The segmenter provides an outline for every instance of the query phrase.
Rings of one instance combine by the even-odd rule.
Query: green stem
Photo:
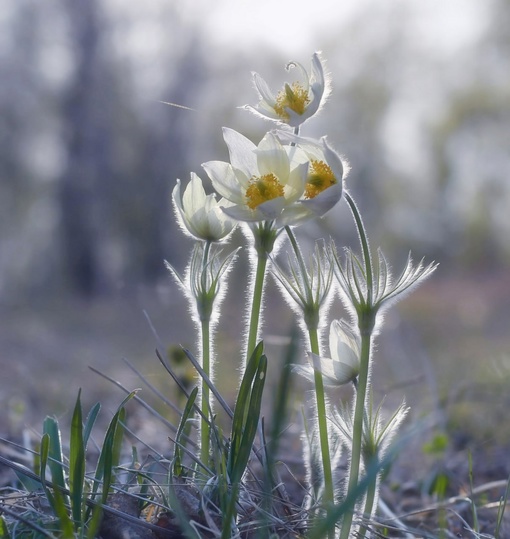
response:
[[[328,433],[327,422],[327,414],[324,387],[322,375],[320,371],[314,369],[314,376],[319,432],[322,460],[323,460],[324,486],[323,504],[326,508],[334,502],[333,482],[332,475]],[[317,329],[309,328],[309,336],[312,353],[319,355],[320,351],[318,335]]]
[[[267,253],[258,252],[257,264],[251,309],[249,330],[246,354],[246,364],[255,348],[257,343],[257,338],[259,326],[263,292],[265,276],[267,264]]]
[[[323,380],[321,372],[314,370],[314,377],[320,442],[323,465],[324,483],[324,494],[323,501],[325,506],[333,504],[334,500],[333,482],[332,475],[327,422],[327,413]],[[286,225],[286,231],[294,251],[303,276],[308,275],[303,259],[303,257],[292,229]],[[316,322],[307,324],[311,349],[312,354],[320,355],[320,350],[317,325],[318,317],[313,318],[317,318]]]
[[[206,466],[209,461],[209,438],[210,436],[208,420],[210,407],[210,392],[209,387],[205,381],[201,378],[201,410],[202,412],[200,434],[200,450],[201,460]],[[210,316],[209,312],[202,312],[200,317],[201,321],[202,368],[209,379],[210,377],[211,347],[210,324]],[[211,242],[207,241],[204,247],[202,262],[202,266],[201,283],[202,293],[206,294],[207,288],[207,275]]]
[[[357,488],[358,482],[362,448],[363,428],[365,409],[365,404],[368,385],[369,364],[371,344],[371,331],[367,332],[361,332],[360,370],[358,380],[354,415],[353,426],[352,452],[348,486],[348,493],[352,492]],[[353,517],[353,511],[347,511],[344,516],[341,532],[340,539],[348,539]]]
[[[373,275],[371,258],[367,234],[360,213],[354,200],[347,191],[344,196],[352,212],[356,224],[362,249],[365,266],[367,289],[367,304],[372,305],[373,279]]]
[[[364,515],[366,518],[370,518],[372,514],[373,508],[375,502],[375,498],[377,490],[378,476],[376,476],[370,483],[367,489],[365,503],[364,511]],[[367,530],[366,526],[360,526],[358,533],[358,539],[364,539],[366,534]],[[365,466],[368,470],[369,465]]]
[[[373,271],[367,234],[359,211],[352,197],[346,192],[344,196],[349,205],[355,221],[358,232],[364,259],[367,290],[366,302],[358,313],[358,325],[361,337],[360,370],[358,378],[353,425],[352,452],[348,486],[348,493],[354,492],[358,485],[363,439],[363,428],[365,413],[365,405],[368,389],[368,384],[370,361],[370,354],[372,342],[372,336],[375,320],[376,309],[373,304]],[[348,539],[351,530],[353,511],[349,511],[344,514],[340,539]]]
[[[209,440],[210,436],[208,419],[210,407],[210,389],[206,382],[202,379],[201,382],[201,408],[202,412],[201,423],[201,435],[200,454],[202,463],[207,466],[209,461]],[[201,322],[202,344],[202,367],[206,375],[210,378],[210,320],[204,320]]]

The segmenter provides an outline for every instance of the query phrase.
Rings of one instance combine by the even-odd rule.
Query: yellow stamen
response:
[[[298,82],[294,82],[290,87],[287,83],[285,89],[280,91],[276,97],[276,103],[274,107],[275,112],[284,120],[289,120],[289,113],[284,109],[288,108],[301,115],[305,112],[306,108],[310,101],[308,93]]]
[[[254,177],[250,180],[250,184],[246,191],[247,204],[249,208],[253,210],[262,203],[284,195],[284,188],[275,175],[271,173],[261,176],[260,178]]]
[[[306,199],[312,199],[326,189],[337,183],[337,180],[334,175],[331,168],[323,161],[311,160],[310,165],[310,171],[305,188],[305,192],[304,195]]]

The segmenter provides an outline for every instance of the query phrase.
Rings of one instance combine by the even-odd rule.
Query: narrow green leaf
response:
[[[3,517],[1,515],[0,517],[0,539],[10,539],[11,537],[9,533],[7,525]]]
[[[115,434],[119,421],[123,409],[126,403],[134,397],[139,390],[134,390],[127,395],[121,403],[109,424],[105,436],[103,444],[98,461],[94,477],[94,482],[92,490],[92,497],[96,494],[102,479],[103,480],[102,503],[105,503],[111,483],[111,468],[114,462],[119,459],[113,453],[120,450],[115,440]]]
[[[259,362],[263,352],[263,345],[262,340],[255,348],[247,365],[239,391],[236,403],[232,425],[231,443],[230,448],[228,464],[228,468],[229,476],[232,477],[232,474],[242,440],[245,423],[249,410],[250,395],[254,379],[257,373]]]
[[[84,428],[83,435],[83,439],[85,448],[87,447],[91,432],[96,420],[101,407],[100,403],[96,403],[92,408],[86,418]]]
[[[63,454],[61,444],[61,434],[57,419],[50,417],[46,417],[43,423],[43,433],[49,435],[49,444],[48,465],[50,469],[53,484],[57,487],[64,489],[66,488],[63,463]]]
[[[42,486],[48,500],[50,504],[56,513],[55,501],[53,496],[51,492],[48,488],[46,482],[46,469],[49,450],[49,445],[50,439],[49,434],[45,433],[42,437],[41,440],[39,458],[39,474],[41,481]]]
[[[247,408],[247,413],[244,426],[241,437],[230,478],[232,483],[235,484],[240,481],[245,471],[251,453],[259,422],[261,405],[267,369],[267,357],[263,354],[259,359]]]
[[[71,427],[70,444],[69,469],[69,486],[71,503],[72,515],[77,530],[83,523],[83,515],[82,510],[84,506],[83,501],[83,493],[86,464],[85,459],[85,449],[83,437],[83,428],[81,398],[81,390],[80,388],[72,417]]]
[[[183,471],[182,464],[182,457],[183,455],[181,443],[181,437],[185,430],[186,425],[193,412],[195,401],[198,393],[198,389],[196,386],[192,391],[188,399],[182,414],[176,435],[174,448],[173,471],[173,475],[179,477],[181,476]]]
[[[48,487],[46,481],[45,474],[48,463],[48,459],[50,448],[50,434],[44,433],[41,440],[40,457],[40,476],[42,485],[47,499],[55,514],[59,520],[62,539],[72,539],[74,536],[74,529],[73,524],[68,514],[67,508],[62,495],[58,487],[52,492]]]

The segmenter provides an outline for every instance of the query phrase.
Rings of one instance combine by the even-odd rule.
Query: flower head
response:
[[[288,224],[286,216],[289,207],[303,196],[308,170],[308,163],[301,161],[299,163],[292,159],[291,147],[283,146],[273,132],[268,132],[257,146],[241,134],[229,128],[224,128],[223,132],[230,156],[230,163],[219,161],[210,161],[202,165],[212,182],[213,186],[219,194],[232,203],[222,211],[234,219],[247,222],[276,221],[278,227]]]
[[[408,413],[409,408],[403,400],[393,414],[385,422],[382,417],[382,402],[374,411],[371,399],[366,409],[363,425],[362,438],[362,457],[367,468],[374,459],[382,460],[385,456],[400,426]],[[353,419],[351,411],[344,406],[340,406],[339,410],[335,414],[333,422],[347,447],[352,446]]]
[[[309,359],[311,364],[306,366],[296,366],[295,370],[309,380],[314,380],[314,370],[318,371],[322,374],[323,380],[325,386],[335,387],[355,381],[359,373],[360,365],[360,338],[356,331],[343,320],[333,320],[330,327],[329,343],[331,358],[326,357],[322,357],[312,353],[308,353]]]
[[[317,329],[329,305],[333,294],[331,294],[333,271],[331,262],[322,243],[317,243],[308,269],[299,250],[299,256],[294,252],[294,256],[288,255],[288,271],[283,270],[277,262],[273,260],[273,275],[288,299],[290,304],[302,319],[307,329]]]
[[[300,73],[298,79],[288,83],[275,95],[261,76],[257,73],[253,73],[253,80],[260,98],[259,103],[254,107],[246,105],[246,109],[263,118],[295,127],[299,126],[318,111],[330,92],[329,81],[325,74],[323,63],[318,52],[312,58],[310,75],[302,65],[296,62],[291,62],[286,66],[287,72],[294,68]]]
[[[349,171],[349,165],[329,144],[325,136],[318,140],[296,136],[290,133],[280,131],[276,132],[281,141],[292,144],[290,148],[294,148],[293,158],[298,162],[308,162],[308,171],[303,197],[288,211],[290,220],[297,224],[311,218],[322,217],[338,203],[342,197],[345,178]]]
[[[223,254],[222,248],[217,245],[212,246],[198,241],[193,248],[190,260],[183,276],[166,260],[165,264],[193,306],[193,314],[197,321],[208,320],[215,322],[219,314],[219,306],[223,299],[226,289],[226,278],[232,267],[239,248],[234,250],[226,255]]]
[[[191,173],[191,180],[186,187],[183,194],[181,194],[181,183],[178,179],[172,193],[172,198],[177,218],[182,229],[194,238],[199,240],[217,242],[226,238],[237,224],[223,212],[222,208],[232,205],[229,201],[221,199],[217,202],[215,194],[206,195],[201,179],[195,173]]]
[[[418,265],[414,265],[411,256],[408,257],[405,268],[397,279],[393,279],[388,263],[381,250],[378,250],[377,263],[374,267],[370,259],[370,266],[373,270],[373,274],[368,277],[363,260],[359,258],[348,248],[345,252],[345,264],[341,263],[333,243],[331,246],[335,272],[340,286],[341,298],[345,306],[354,316],[358,318],[359,324],[370,330],[377,326],[383,312],[394,303],[398,301],[432,274],[438,265],[434,263],[425,266],[422,260]]]

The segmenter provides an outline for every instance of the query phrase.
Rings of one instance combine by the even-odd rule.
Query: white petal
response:
[[[231,165],[228,163],[221,161],[210,161],[202,164],[202,166],[210,178],[214,188],[221,196],[230,201],[237,204],[244,204],[244,192],[235,175]]]
[[[299,201],[306,209],[308,211],[317,217],[322,217],[338,203],[342,196],[343,190],[343,185],[341,181],[339,183],[335,184],[321,192],[321,193],[312,199]]]
[[[276,103],[276,99],[273,93],[265,81],[258,73],[254,72],[253,75],[253,80],[257,90],[259,92],[261,99],[267,103],[270,107],[274,107]]]
[[[277,197],[265,202],[258,205],[256,209],[263,215],[265,220],[273,220],[277,218],[281,213],[286,204],[286,201],[284,197]]]
[[[324,384],[328,386],[339,386],[350,382],[354,380],[358,374],[359,368],[353,368],[353,366],[347,363],[333,359],[319,356],[312,353],[308,353],[309,359],[312,362],[314,369],[322,374]]]
[[[327,141],[327,137],[322,137],[321,140],[323,147],[324,157],[326,162],[331,169],[335,177],[340,184],[346,172],[343,161],[338,153],[330,147]]]
[[[293,168],[289,175],[285,192],[285,197],[288,204],[297,201],[303,194],[305,189],[308,173],[309,163],[305,162]]]
[[[185,213],[189,217],[196,213],[200,208],[204,207],[206,196],[202,181],[198,176],[198,175],[192,172],[191,175],[191,180],[186,187],[182,199],[182,203]]]
[[[281,228],[288,225],[291,226],[296,226],[300,225],[309,220],[316,217],[315,215],[309,211],[303,206],[300,204],[293,204],[284,208],[282,212],[276,221],[276,227]]]
[[[286,151],[273,133],[269,132],[264,137],[259,144],[256,151],[258,170],[260,175],[273,174],[284,184],[286,183],[289,175],[290,167],[289,159]]]
[[[350,366],[354,369],[359,369],[359,353],[360,353],[358,340],[356,335],[350,327],[342,320],[333,320],[330,327],[329,341],[330,351],[331,354],[334,359]]]
[[[233,219],[240,221],[247,222],[258,222],[266,219],[260,212],[249,209],[246,205],[234,205],[236,206],[224,207],[223,209],[224,213]]]
[[[233,168],[241,170],[249,179],[257,173],[257,159],[254,152],[256,148],[255,144],[243,135],[232,129],[224,127],[223,132],[224,139],[229,151],[230,158],[230,162]]]

